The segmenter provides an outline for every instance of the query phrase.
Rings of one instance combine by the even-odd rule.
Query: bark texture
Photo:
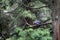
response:
[[[52,10],[53,21],[54,33],[54,39],[52,40],[60,40],[60,0],[51,0],[51,4]]]

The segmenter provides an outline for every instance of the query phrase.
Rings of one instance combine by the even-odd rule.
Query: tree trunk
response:
[[[54,34],[54,39],[52,40],[60,40],[60,0],[52,0],[51,3],[52,10],[53,22],[54,32],[53,36]]]

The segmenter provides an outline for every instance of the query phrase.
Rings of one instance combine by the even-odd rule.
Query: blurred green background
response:
[[[48,23],[50,23],[52,23],[51,10],[49,7],[49,0],[0,0],[0,33],[4,36],[0,36],[0,40],[52,40],[52,35],[53,37],[52,33],[53,35],[52,30],[52,25]],[[36,20],[38,20],[44,23],[47,23],[47,24],[40,25],[40,26],[34,24],[35,19]],[[45,3],[46,3],[46,4],[45,5]],[[1,29],[2,29],[2,30],[1,31]]]

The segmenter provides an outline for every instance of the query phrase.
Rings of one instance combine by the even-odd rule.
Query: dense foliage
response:
[[[14,36],[9,38],[9,39],[6,39],[9,40],[10,39],[11,40],[17,39],[18,40],[52,40],[51,35],[50,37],[50,33],[49,30],[50,32],[49,28],[47,29],[41,28],[35,29],[29,28],[25,30],[23,30],[20,28],[16,28],[16,32],[20,31],[19,32],[18,35],[20,35],[16,37],[16,35],[14,35]],[[11,39],[12,37],[14,39]]]
[[[49,8],[49,6],[47,6],[47,4],[44,4],[44,2],[42,2],[42,0],[41,1],[40,0],[0,0],[0,33],[1,35],[0,35],[0,38],[1,40],[52,40],[52,34],[51,33],[52,33],[52,30],[51,30],[52,29],[51,22],[52,22],[52,17],[51,17],[51,9]],[[49,2],[49,0],[46,0],[45,2],[48,3]],[[48,5],[49,5],[49,4]]]

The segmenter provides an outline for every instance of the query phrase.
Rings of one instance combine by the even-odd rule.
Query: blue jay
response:
[[[43,24],[40,20],[37,20],[33,21],[33,24],[39,26],[37,25],[42,25]]]

